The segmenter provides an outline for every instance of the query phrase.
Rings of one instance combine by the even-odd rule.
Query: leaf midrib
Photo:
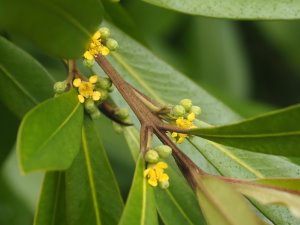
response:
[[[76,106],[66,118],[66,119],[63,120],[59,127],[57,127],[54,131],[43,143],[36,151],[36,152],[40,152],[40,150],[44,148],[53,138],[53,137],[57,135],[57,134],[71,119],[76,112],[79,107],[81,103],[79,101]]]
[[[0,65],[0,70],[5,74],[7,78],[13,82],[21,92],[23,92],[30,100],[35,105],[39,103],[39,101],[26,90],[14,77],[1,63]]]
[[[277,137],[294,136],[300,135],[300,131],[292,131],[290,132],[286,132],[270,133],[252,134],[210,134],[200,133],[201,137],[208,137],[225,138],[229,138],[227,139],[234,138],[240,139],[247,138],[260,138]],[[196,132],[192,132],[193,134],[198,135]]]
[[[96,223],[97,225],[101,225],[100,215],[100,211],[97,199],[96,186],[95,186],[93,170],[92,168],[91,161],[89,153],[89,148],[87,142],[85,131],[85,129],[83,126],[82,131],[82,146],[84,153],[85,159],[88,175],[89,185],[91,189],[92,196],[94,209],[96,219]]]

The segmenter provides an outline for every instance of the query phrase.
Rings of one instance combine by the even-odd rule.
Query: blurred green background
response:
[[[120,3],[129,15],[126,19],[126,31],[149,48],[158,56],[188,76],[243,116],[248,117],[277,108],[283,107],[298,103],[300,99],[300,47],[297,42],[300,38],[300,22],[296,21],[274,22],[254,21],[237,21],[213,19],[187,15],[155,7],[138,0],[127,0]],[[24,225],[31,224],[43,174],[35,174],[27,176],[20,175],[13,146],[19,122],[0,101],[0,123],[3,128],[0,137],[0,162],[2,166],[0,177],[0,225]],[[110,121],[102,117],[103,129],[105,129],[104,143],[125,198],[128,192],[133,171],[133,163],[124,149],[127,148],[124,138],[112,129]],[[7,37],[38,59],[52,74],[61,79],[65,76],[65,69],[60,61],[45,55],[21,37],[12,34],[2,33]],[[125,23],[121,13],[118,18],[114,17],[110,18],[118,24]]]

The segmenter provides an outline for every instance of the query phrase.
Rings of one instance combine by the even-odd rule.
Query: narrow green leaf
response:
[[[218,179],[211,176],[204,176],[199,179],[197,194],[199,202],[204,214],[208,224],[213,225],[217,224],[220,225],[261,225],[265,223],[255,215],[255,212],[250,209],[245,200],[234,189],[234,188]]]
[[[182,176],[175,171],[171,166],[166,171],[170,178],[170,188],[163,190],[157,187],[154,191],[156,200],[156,206],[158,210],[160,216],[165,224],[176,225],[180,225],[185,224],[190,225],[195,224],[205,224],[201,211],[197,202],[195,195]],[[133,127],[129,127],[124,129],[124,135],[131,151],[132,156],[135,161],[138,159],[134,157],[139,154],[139,136],[137,130]]]
[[[52,96],[53,96],[52,85],[53,87],[54,80],[46,70],[31,56],[12,43],[1,37],[0,38],[0,97],[4,104],[16,115],[20,118],[33,107],[40,102]]]
[[[66,196],[67,214],[68,222],[73,225],[79,225],[87,223],[90,225],[111,225],[118,224],[123,208],[123,201],[111,167],[101,141],[101,137],[99,131],[96,127],[96,124],[86,117],[84,121],[84,126],[82,132],[82,148],[71,166],[66,173]]]
[[[296,0],[289,1],[281,0],[269,0],[268,2],[257,0],[212,0],[208,1],[190,0],[186,0],[182,1],[178,0],[171,1],[167,0],[143,0],[149,3],[156,5],[160,7],[166,8],[190,14],[221,18],[246,19],[295,19],[300,18],[300,2]]]
[[[119,225],[154,225],[158,224],[157,214],[155,206],[155,199],[152,186],[148,185],[147,181],[144,177],[145,162],[141,154],[138,159],[136,164],[136,168],[132,184],[130,191]]]
[[[65,178],[64,180],[65,175],[64,172],[46,172],[41,193],[38,206],[36,210],[34,221],[34,225],[66,225],[65,214]]]
[[[237,191],[245,195],[254,199],[263,204],[274,204],[283,205],[289,208],[292,214],[300,218],[300,179],[259,179],[261,180],[256,180],[252,182],[239,182],[233,183]]]
[[[56,98],[50,99],[37,106],[28,113],[24,118],[19,129],[17,141],[17,149],[21,166],[24,172],[28,172],[38,170],[61,170],[66,169],[70,166],[80,147],[81,126],[83,119],[83,106],[80,104],[74,91],[70,91],[61,95]]]
[[[222,144],[256,152],[260,152],[270,154],[289,156],[300,156],[299,145],[300,147],[300,124],[296,122],[300,120],[300,105],[296,105],[287,108],[275,111],[251,118],[238,123],[221,126],[204,128],[199,128],[191,130],[190,133]]]
[[[102,5],[100,0],[87,0],[82,4],[77,4],[70,0],[55,0],[51,1],[43,0],[30,0],[26,1],[10,0],[1,0],[0,5],[0,28],[19,33],[26,36],[49,54],[64,58],[72,58],[79,57],[85,50],[92,34],[97,28],[102,19]]]

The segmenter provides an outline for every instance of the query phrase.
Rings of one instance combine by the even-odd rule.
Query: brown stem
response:
[[[140,137],[140,149],[143,154],[147,151],[149,140],[154,132],[155,134],[161,141],[163,143],[170,146],[173,150],[173,155],[175,159],[177,164],[194,190],[197,186],[197,180],[200,175],[205,175],[206,173],[202,170],[191,160],[182,152],[179,149],[169,138],[164,131],[173,131],[182,133],[186,133],[188,131],[185,129],[177,128],[173,126],[165,124],[161,121],[159,117],[146,106],[144,101],[142,101],[139,97],[142,97],[149,102],[155,106],[158,104],[137,90],[125,81],[122,78],[105,57],[101,55],[97,55],[95,58],[96,61],[112,81],[115,86],[128,104],[131,108],[139,120],[141,124]],[[137,94],[137,93],[141,95],[139,96]]]

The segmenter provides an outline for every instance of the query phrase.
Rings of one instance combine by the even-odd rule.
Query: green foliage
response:
[[[96,0],[89,0],[82,4],[74,4],[74,2],[70,0],[57,1],[35,0],[26,1],[10,0],[1,0],[0,17],[0,29],[21,33],[31,40],[48,53],[63,58],[71,58],[80,56],[84,51],[92,34],[97,28],[102,19],[102,5],[100,1]]]
[[[208,224],[233,225],[245,224],[246,225],[260,225],[265,224],[262,220],[256,217],[255,213],[248,210],[246,201],[239,194],[235,192],[233,188],[219,180],[213,177],[202,177],[199,180],[199,188],[197,192],[198,199]]]
[[[83,106],[80,104],[74,91],[70,92],[44,102],[40,104],[30,111],[24,118],[19,129],[17,141],[17,149],[21,165],[24,172],[29,172],[35,170],[60,170],[67,169],[71,164],[79,149],[81,133],[81,128],[83,117]],[[49,115],[51,115],[51,121],[48,120]]]
[[[146,180],[144,177],[145,162],[141,156],[138,157],[134,176],[131,189],[119,224],[122,225],[137,225],[141,224],[150,225],[154,225],[158,224],[155,205],[155,200],[153,191],[153,188],[148,185]]]
[[[27,53],[22,50],[2,37],[0,37],[0,93],[1,99],[11,111],[20,118],[34,106],[52,95],[52,88],[48,85],[53,86],[54,80],[44,68],[33,58]]]
[[[248,0],[244,1],[240,0],[222,0],[206,1],[204,2],[196,0],[183,1],[157,0],[143,0],[145,1],[158,6],[186,13],[211,17],[223,18],[242,19],[298,19],[300,16],[299,12],[300,4],[298,1],[270,0],[267,3],[259,0]]]
[[[257,114],[270,108],[253,105],[247,101],[255,89],[256,78],[252,80],[245,52],[244,42],[237,23],[189,17],[131,1],[125,4],[119,4],[104,0],[104,10],[100,0],[89,0],[84,2],[33,0],[26,1],[0,0],[0,36],[0,68],[0,95],[1,125],[5,134],[1,136],[0,163],[12,149],[16,134],[17,118],[22,120],[19,130],[16,144],[20,166],[23,172],[42,171],[45,175],[34,219],[34,225],[61,224],[121,225],[164,224],[169,225],[196,224],[245,225],[266,224],[267,219],[275,225],[300,224],[299,185],[300,167],[286,158],[275,155],[299,157],[299,104],[244,120],[228,106],[227,102],[245,115]],[[145,125],[139,114],[140,105],[145,104],[150,113],[141,115],[155,125],[162,117],[166,124],[172,114],[168,111],[183,98],[190,98],[193,104],[202,108],[198,123],[202,125],[189,133],[201,137],[189,137],[178,149],[160,136],[166,133],[161,127],[155,127],[154,132],[164,143],[173,147],[174,159],[165,159],[169,166],[165,171],[169,177],[170,186],[167,190],[151,186],[145,177],[144,170],[150,167],[140,152],[159,145],[156,139],[145,141],[150,135],[142,131],[139,138],[137,116],[141,123]],[[195,1],[144,0],[161,7],[191,14],[234,19],[298,19],[300,4],[295,1],[274,1],[264,2],[256,0],[234,1],[230,0],[201,2]],[[91,101],[93,106],[98,108],[109,118],[126,125],[133,123],[134,127],[118,127],[118,133],[123,132],[128,148],[116,138],[116,134],[109,134],[107,124],[91,119],[77,97],[77,91],[72,86],[72,80],[79,78],[84,80],[92,74],[102,75],[104,70],[117,88],[104,103]],[[269,24],[265,23],[256,23],[267,39],[285,55],[295,71],[299,70],[297,47],[297,22],[287,25],[280,23]],[[105,59],[101,56],[96,57],[93,71],[81,68],[82,60],[77,60],[89,46],[89,41],[101,22],[103,14],[107,20],[103,25],[109,27],[112,38],[118,42],[119,48]],[[31,216],[26,207],[23,213],[16,209],[17,204],[23,205],[9,190],[9,179],[1,177],[4,210],[11,206],[26,222]],[[68,91],[53,98],[53,85],[60,73],[65,75],[60,80],[65,84]],[[130,118],[118,114],[120,107],[131,107]],[[124,188],[130,181],[130,166],[135,167],[131,187]],[[132,165],[128,166],[122,157],[127,154],[132,156]],[[0,223],[10,221],[11,214],[4,215],[0,214]],[[117,75],[117,80],[111,75],[117,70],[126,82]],[[164,61],[169,61],[184,72],[180,72]],[[64,61],[68,71],[62,71],[60,62]],[[186,77],[185,72],[194,74],[193,81]],[[231,177],[236,179],[213,176],[209,174]],[[222,100],[215,98],[214,94],[221,96]],[[12,224],[21,223],[17,220],[12,220]],[[207,90],[198,83],[202,81]],[[49,54],[57,59],[45,57]],[[106,143],[105,149],[102,143],[103,138]],[[234,100],[241,99],[245,102],[238,102]],[[188,101],[184,106],[190,108]],[[134,102],[130,98],[140,99]],[[112,146],[123,146],[116,149]],[[289,30],[290,25],[295,32]],[[166,59],[162,60],[156,54]]]
[[[300,120],[300,105],[296,105],[291,107],[272,112],[252,118],[243,121],[235,124],[216,127],[208,128],[201,128],[192,130],[190,133],[222,144],[256,152],[259,152],[277,155],[292,156],[300,156],[298,148],[299,145],[300,125],[294,121]]]

